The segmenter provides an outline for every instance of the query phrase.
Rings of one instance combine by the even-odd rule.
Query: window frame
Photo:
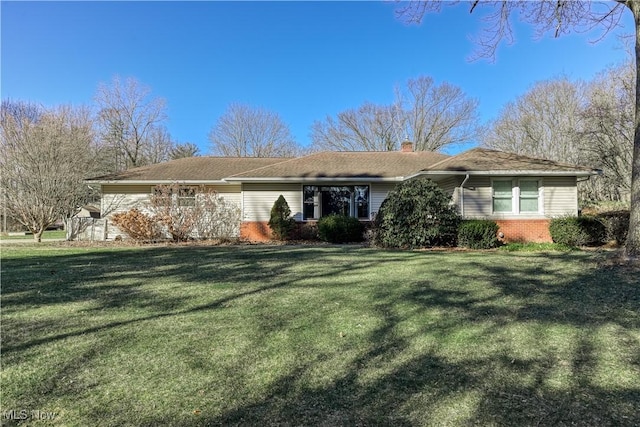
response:
[[[317,221],[325,215],[322,211],[323,204],[322,201],[322,193],[331,190],[323,190],[323,188],[348,188],[349,194],[349,216],[357,219],[361,221],[371,221],[371,183],[325,183],[317,183],[315,184],[303,184],[301,189],[302,207],[302,221]],[[367,208],[366,206],[367,215],[365,218],[358,215],[359,208],[356,198],[356,187],[366,187],[366,200]],[[314,216],[310,218],[307,214],[311,207],[314,209]],[[314,188],[314,194],[307,196],[307,192],[309,188]],[[309,197],[313,197],[313,203],[308,202]],[[318,216],[315,215],[317,209]]]
[[[536,216],[544,214],[544,192],[543,179],[538,177],[514,177],[510,178],[491,178],[491,214],[497,216],[505,216],[512,215],[519,216],[534,215]],[[495,182],[511,182],[511,211],[496,211],[495,206],[496,195],[495,194]],[[527,211],[522,210],[521,205],[522,200],[533,200],[533,196],[522,196],[521,182],[536,182],[537,188],[537,194],[535,198],[537,202],[537,210]],[[506,200],[503,196],[501,199]]]

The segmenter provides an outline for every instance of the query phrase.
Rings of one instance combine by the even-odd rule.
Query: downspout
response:
[[[464,186],[470,177],[468,173],[467,173],[464,180],[463,181],[460,186],[460,201],[461,215],[464,219]]]

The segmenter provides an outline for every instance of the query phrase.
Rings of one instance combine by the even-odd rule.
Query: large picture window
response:
[[[303,217],[305,220],[316,219],[332,214],[339,214],[354,217],[361,219],[369,219],[369,185],[341,186],[303,186]]]

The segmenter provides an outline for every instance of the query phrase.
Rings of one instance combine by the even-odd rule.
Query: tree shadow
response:
[[[378,251],[338,248],[323,249],[258,247],[248,249],[156,248],[145,251],[145,269],[139,269],[139,251],[108,252],[13,261],[2,268],[18,268],[26,277],[3,286],[3,306],[13,310],[38,304],[91,301],[95,310],[111,310],[121,307],[137,307],[142,313],[134,318],[80,327],[53,335],[10,342],[3,352],[18,352],[78,335],[91,334],[138,322],[172,316],[214,312],[246,298],[257,297],[255,321],[261,334],[251,343],[257,348],[264,346],[267,336],[293,330],[297,317],[309,314],[279,310],[267,299],[268,293],[322,286],[328,304],[335,303],[330,294],[336,288],[371,286],[368,301],[349,301],[349,308],[376,317],[377,326],[358,337],[364,344],[351,342],[350,334],[331,351],[291,347],[293,355],[306,355],[281,372],[257,398],[241,388],[236,392],[245,397],[221,410],[172,419],[164,413],[141,421],[139,425],[503,425],[638,425],[640,406],[640,378],[640,296],[638,277],[622,268],[599,266],[593,259],[598,255],[570,254],[540,254],[527,256],[527,264],[509,268],[521,258],[509,255],[495,263],[471,259],[465,266],[451,261],[452,253]],[[146,284],[167,279],[193,287],[219,287],[223,293],[212,300],[195,302],[172,295],[159,295]],[[372,268],[384,264],[393,272],[404,268],[410,262],[416,274],[390,274],[386,281],[369,285],[364,278]],[[100,424],[106,419],[128,423],[115,409],[88,415],[88,421]],[[343,369],[331,366],[340,351],[354,353]],[[86,352],[68,363],[90,363],[97,353]],[[63,282],[49,272],[51,267],[71,272]],[[74,393],[61,388],[48,388],[33,393]],[[318,264],[318,270],[298,271],[302,263]],[[331,378],[321,383],[308,382],[313,375]],[[124,273],[131,280],[117,284],[118,272]],[[24,327],[3,322],[3,330]],[[42,279],[41,286],[29,284],[34,276]],[[624,384],[615,383],[623,375],[630,376]],[[202,396],[203,407],[208,408],[207,395]],[[213,389],[220,383],[212,380],[208,386]],[[327,277],[342,279],[327,283]]]

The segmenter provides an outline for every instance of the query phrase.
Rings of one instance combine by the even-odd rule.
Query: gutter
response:
[[[467,173],[464,179],[460,185],[460,201],[461,215],[464,219],[464,186],[469,179],[470,177],[469,173]]]
[[[230,177],[225,179],[226,183],[242,182],[243,183],[304,183],[327,182],[361,182],[365,183],[372,182],[400,182],[405,179],[402,177],[392,177],[386,178],[361,176],[359,177],[329,177],[331,176],[317,177],[310,176],[308,177],[282,177],[278,178],[274,177],[248,177],[244,178],[238,177]]]
[[[85,180],[84,183],[88,185],[109,185],[113,184],[120,185],[147,185],[170,184],[190,184],[194,185],[205,184],[228,185],[229,182],[222,180]]]
[[[529,170],[512,170],[466,171],[454,170],[426,171],[424,170],[406,177],[406,180],[420,176],[428,176],[457,175],[479,175],[502,176],[579,176],[583,177],[602,174],[601,170],[595,169],[591,171],[551,171]]]

